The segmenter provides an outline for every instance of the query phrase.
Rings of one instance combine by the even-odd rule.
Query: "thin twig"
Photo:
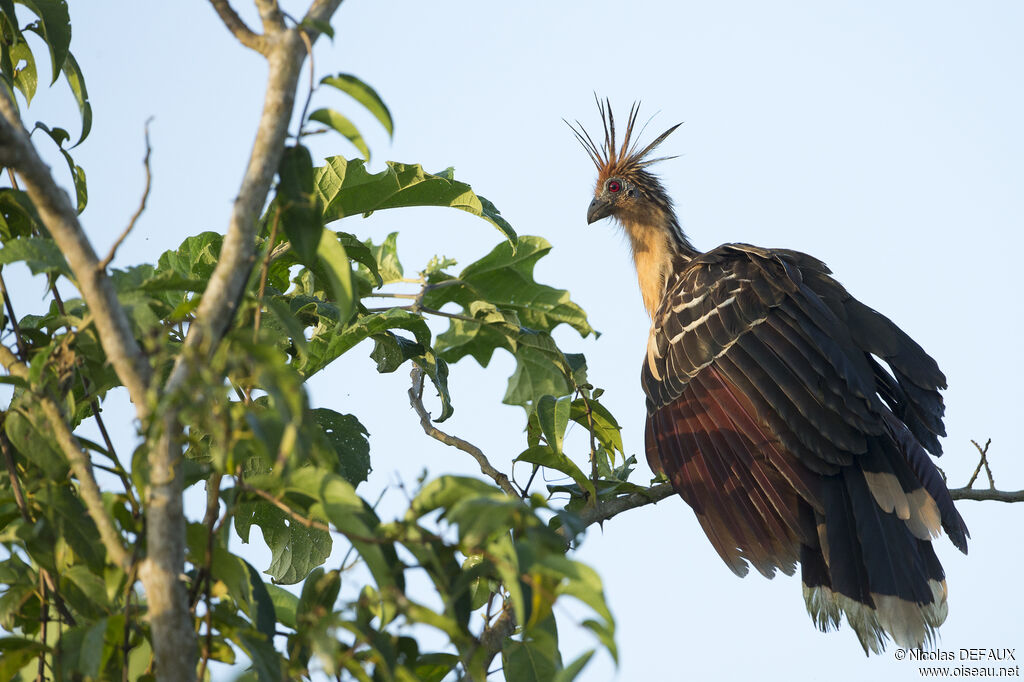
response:
[[[421,426],[427,435],[445,444],[466,452],[476,460],[480,467],[481,472],[495,481],[502,490],[512,497],[520,497],[510,482],[508,477],[493,467],[484,453],[476,446],[462,439],[443,432],[436,428],[431,421],[431,417],[424,407],[422,400],[422,394],[424,381],[422,369],[415,365],[411,371],[412,385],[408,391],[410,402],[420,419]]]
[[[207,484],[207,505],[203,523],[207,527],[206,552],[200,581],[203,585],[204,599],[206,607],[204,617],[206,632],[200,662],[199,671],[197,676],[200,681],[204,680],[209,659],[212,652],[212,640],[213,636],[211,594],[213,562],[213,548],[219,509],[219,493],[222,480],[222,474],[215,472],[209,478]]]
[[[107,358],[128,391],[140,420],[144,425],[149,419],[149,403],[147,395],[152,368],[135,339],[126,311],[119,301],[112,282],[103,271],[97,269],[98,261],[95,251],[79,221],[76,207],[72,206],[68,193],[57,185],[48,167],[40,157],[21,121],[17,108],[8,94],[0,88],[0,163],[16,170],[43,223],[68,263],[83,298],[88,307]]]
[[[24,361],[28,361],[28,351],[21,334],[20,327],[5,285],[2,274],[2,266],[0,266],[0,290],[7,313],[7,316],[11,323],[17,344],[19,357]]]
[[[319,521],[305,517],[294,510],[286,504],[269,493],[265,491],[242,482],[236,483],[240,489],[254,494],[262,498],[290,516],[294,520],[307,528],[317,529],[326,532],[331,532],[332,530],[330,526]]]
[[[10,446],[4,423],[6,416],[5,414],[0,420],[0,448],[3,454],[14,494],[16,504],[24,520],[30,524],[34,522],[29,512],[25,501]]]
[[[39,594],[41,605],[40,613],[41,635],[40,641],[44,643],[47,642],[47,629],[49,617],[48,606],[47,591],[44,579],[40,573],[39,586]],[[44,682],[45,678],[45,647],[40,651],[37,672],[37,682]]]
[[[583,510],[579,515],[583,529],[595,523],[600,523],[628,510],[656,503],[673,494],[673,489],[670,483],[661,483],[640,491],[605,501],[598,507],[591,507]]]
[[[403,306],[368,308],[367,311],[371,313],[384,312],[394,309],[405,310],[417,313],[424,313],[448,318],[461,320],[478,324],[482,324],[481,320],[459,314],[445,312],[417,305],[412,305],[408,306]]]
[[[262,308],[268,276],[271,257],[279,226],[280,211],[275,210],[274,220],[269,238],[267,251],[262,263],[260,277],[257,302],[254,320],[254,327],[253,338],[254,344],[258,339],[258,335],[261,323],[262,313]]]
[[[134,228],[138,219],[145,210],[151,186],[152,177],[150,164],[151,148],[149,136],[149,126],[152,116],[144,123],[145,153],[143,161],[145,172],[145,186],[139,207],[132,216],[127,226],[111,247],[106,257],[96,267],[101,271],[105,271],[115,257],[116,251]]]
[[[231,6],[227,0],[210,0],[211,4],[217,12],[224,24],[237,40],[245,46],[262,54],[266,54],[266,46],[264,37],[251,30]]]
[[[952,499],[957,500],[986,501],[995,501],[1009,503],[1024,502],[1024,490],[1010,491],[1004,491],[993,489],[975,489],[965,488],[952,489],[949,491]]]

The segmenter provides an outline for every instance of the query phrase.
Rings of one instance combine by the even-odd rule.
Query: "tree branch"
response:
[[[50,397],[36,394],[37,400],[45,415],[56,440],[68,461],[72,470],[79,482],[79,492],[90,517],[96,525],[102,542],[112,562],[127,572],[131,565],[131,557],[121,543],[121,535],[104,507],[100,490],[93,475],[91,461],[69,428],[58,406]],[[13,375],[28,382],[30,370],[5,346],[0,345],[0,363]]]
[[[430,415],[426,410],[422,401],[423,371],[415,365],[411,373],[412,385],[408,391],[410,402],[420,419],[421,426],[427,435],[445,444],[466,452],[476,460],[480,467],[481,472],[495,481],[500,488],[510,496],[519,497],[518,493],[512,485],[507,476],[493,467],[484,453],[476,446],[462,439],[443,432],[435,427],[431,421]]]
[[[252,31],[230,5],[227,0],[210,0],[211,4],[218,14],[225,25],[238,41],[245,46],[262,54],[266,53],[266,43],[263,36]]]
[[[36,152],[9,95],[0,92],[0,163],[16,170],[24,181],[25,189],[58,247],[67,260],[96,326],[103,349],[118,376],[128,390],[139,418],[144,424],[150,414],[145,394],[153,371],[135,340],[128,317],[119,302],[111,281],[98,266],[98,258],[82,227],[66,192],[57,186],[48,168]]]
[[[674,491],[670,483],[662,483],[650,487],[643,491],[633,493],[602,502],[595,506],[585,508],[579,515],[581,521],[584,528],[596,523],[600,523],[628,510],[656,503],[672,495]]]
[[[957,500],[988,501],[996,501],[1008,503],[1020,502],[1024,502],[1024,490],[1012,491],[1005,491],[994,489],[975,489],[965,488],[952,489],[949,491],[952,499]]]
[[[148,455],[150,474],[147,538],[148,554],[139,571],[146,592],[159,680],[195,680],[198,649],[185,590],[178,579],[184,565],[185,520],[181,504],[183,492],[181,430],[177,404],[183,399],[191,375],[214,351],[233,320],[255,263],[257,224],[282,156],[294,107],[298,78],[307,51],[298,29],[285,29],[276,1],[260,0],[256,1],[264,22],[265,55],[270,63],[264,103],[250,158],[233,208],[218,262],[211,276],[181,350],[164,387],[165,404],[162,416],[162,436]],[[330,3],[335,9],[341,1]]]

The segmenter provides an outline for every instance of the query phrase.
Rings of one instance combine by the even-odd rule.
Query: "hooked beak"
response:
[[[590,204],[587,213],[587,223],[591,224],[598,220],[608,217],[612,214],[613,204],[609,201],[600,197],[595,197]]]

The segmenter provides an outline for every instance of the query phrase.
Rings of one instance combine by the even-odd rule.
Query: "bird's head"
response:
[[[637,103],[631,108],[624,137],[620,146],[616,146],[616,132],[610,102],[597,100],[604,131],[604,145],[597,145],[579,122],[569,125],[598,169],[598,176],[593,199],[587,211],[588,224],[613,215],[624,223],[648,223],[671,211],[671,203],[658,178],[646,169],[654,163],[674,157],[649,158],[651,154],[680,124],[672,126],[641,150],[637,141],[632,138],[638,111]]]

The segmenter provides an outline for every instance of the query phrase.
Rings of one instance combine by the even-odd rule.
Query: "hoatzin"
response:
[[[681,228],[665,188],[648,167],[665,158],[651,158],[652,153],[679,125],[673,126],[643,148],[633,139],[638,107],[632,109],[619,147],[611,107],[598,102],[604,129],[604,144],[598,146],[579,123],[571,126],[599,171],[586,222],[615,217],[629,238],[643,300],[652,322],[641,378],[647,398],[646,455],[652,470],[663,473],[693,510],[712,545],[733,572],[745,576],[749,563],[770,579],[777,569],[790,576],[800,562],[805,603],[814,623],[823,631],[838,627],[843,613],[866,651],[881,652],[888,638],[907,648],[930,644],[947,613],[945,575],[931,543],[943,528],[957,548],[966,553],[968,531],[927,451],[940,455],[945,378],[934,360],[890,320],[852,297],[818,259],[796,251],[730,243],[702,253],[693,247]]]

